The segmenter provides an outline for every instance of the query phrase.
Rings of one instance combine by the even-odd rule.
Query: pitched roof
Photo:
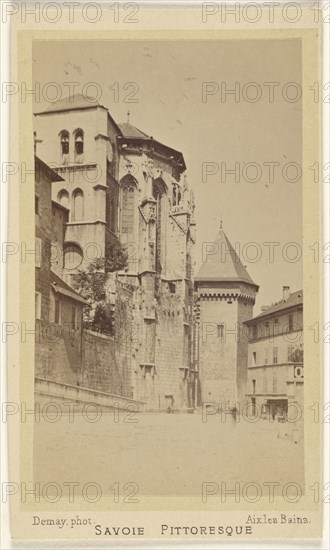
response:
[[[209,244],[215,245],[210,250],[195,279],[196,282],[243,282],[253,285],[258,288],[258,286],[251,278],[246,269],[241,262],[233,247],[222,228],[220,230],[214,242]]]
[[[186,167],[183,155],[181,152],[160,142],[132,125],[128,123],[119,123],[118,126],[122,134],[121,139],[128,140],[141,140],[147,143],[152,143],[154,152],[166,149],[169,158],[177,162],[181,168],[181,172],[185,170]]]
[[[119,123],[118,125],[121,131],[123,136],[126,138],[151,139],[151,137],[134,126],[128,123]]]
[[[299,306],[303,306],[303,290],[299,290],[294,292],[290,294],[287,300],[281,300],[275,304],[274,304],[258,315],[252,319],[246,321],[247,324],[260,319],[279,312],[283,311],[292,307]]]
[[[54,102],[46,109],[35,114],[40,114],[56,112],[72,110],[83,109],[88,109],[98,107],[105,107],[96,100],[88,96],[81,94],[77,94],[75,95],[66,97]]]
[[[35,162],[35,178],[37,182],[39,182],[39,178],[42,176],[52,183],[52,182],[65,181],[60,175],[56,172],[47,164],[38,157],[36,155],[34,156]]]
[[[39,112],[35,113],[35,115],[39,115],[85,109],[93,109],[99,107],[104,109],[107,111],[108,115],[118,132],[118,137],[121,139],[144,140],[147,142],[153,142],[153,146],[157,148],[165,148],[168,152],[169,155],[173,155],[173,159],[175,158],[181,168],[181,172],[186,168],[184,159],[182,153],[157,141],[150,136],[129,123],[125,123],[117,124],[111,116],[108,109],[93,98],[87,96],[82,94],[77,94],[59,100],[50,104],[50,106]]]
[[[51,285],[54,291],[59,293],[70,298],[83,304],[87,304],[87,301],[78,293],[62,279],[52,271],[51,272]]]

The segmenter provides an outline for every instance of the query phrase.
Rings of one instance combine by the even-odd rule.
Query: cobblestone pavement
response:
[[[264,420],[253,423],[242,420],[235,423],[232,418],[223,423],[219,415],[210,416],[204,423],[200,414],[147,414],[135,415],[104,413],[97,423],[89,422],[82,416],[76,416],[71,424],[67,415],[63,415],[59,422],[53,423],[43,420],[35,426],[34,453],[34,480],[44,484],[52,480],[61,484],[67,480],[82,483],[94,482],[105,488],[114,483],[124,484],[131,481],[137,484],[141,495],[200,496],[203,482],[226,483],[227,488],[233,488],[237,481],[241,486],[253,482],[262,485],[266,482],[280,483],[279,491],[286,483],[295,482],[304,487],[304,455],[302,442],[295,444],[289,440],[278,437],[281,425]]]

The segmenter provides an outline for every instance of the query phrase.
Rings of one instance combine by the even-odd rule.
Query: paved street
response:
[[[219,483],[225,481],[228,487],[249,482],[278,482],[282,485],[293,481],[303,485],[303,443],[295,444],[287,440],[278,438],[279,424],[261,420],[255,424],[242,420],[238,424],[229,418],[223,424],[219,415],[210,416],[205,424],[200,414],[144,414],[129,418],[127,414],[116,417],[110,413],[104,413],[97,423],[89,423],[82,417],[76,416],[72,424],[65,414],[58,423],[51,423],[44,420],[35,426],[35,480],[44,484],[52,480],[61,484],[66,481],[76,481],[81,484],[93,481],[104,487],[116,482],[123,484],[130,482],[138,483],[140,495],[200,495],[202,483],[208,481]],[[130,419],[139,421],[130,423]]]

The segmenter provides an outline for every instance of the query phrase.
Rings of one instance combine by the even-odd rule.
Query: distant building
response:
[[[291,293],[289,287],[285,286],[283,290],[283,297],[281,301],[263,310],[261,314],[245,322],[249,329],[248,375],[247,386],[247,396],[252,408],[252,412],[258,414],[262,411],[273,416],[277,414],[287,415],[289,403],[302,403],[303,397],[303,382],[304,378],[303,357],[303,290]]]
[[[197,349],[196,358],[201,388],[201,402],[212,402],[229,408],[233,408],[245,400],[247,373],[248,342],[242,333],[243,322],[252,317],[255,298],[259,287],[251,278],[240,260],[222,228],[210,247],[203,264],[195,278],[196,314],[197,323],[196,328]]]

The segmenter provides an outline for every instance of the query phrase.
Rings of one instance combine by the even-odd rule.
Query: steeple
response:
[[[221,220],[219,231],[213,243],[208,243],[208,247],[205,251],[205,260],[198,272],[195,278],[195,282],[210,282],[214,283],[231,282],[239,282],[251,284],[258,289],[258,285],[254,282],[243,265],[234,248],[223,230]]]

